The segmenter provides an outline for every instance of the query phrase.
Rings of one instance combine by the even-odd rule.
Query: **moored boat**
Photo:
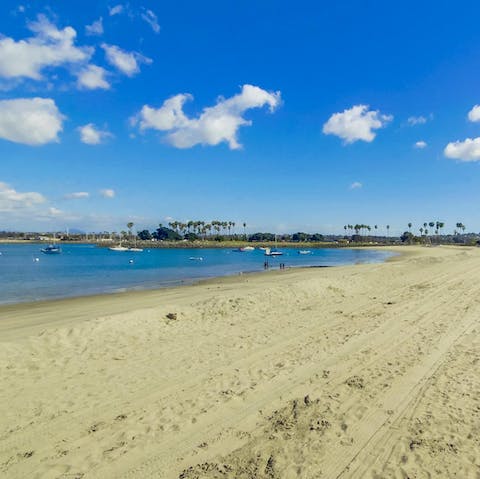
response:
[[[45,254],[60,254],[62,251],[61,247],[58,246],[54,244],[51,244],[41,249],[41,252]]]
[[[254,251],[255,249],[255,248],[251,246],[247,246],[245,247],[240,247],[237,249],[236,249],[232,251],[239,252],[247,252]]]
[[[129,251],[129,248],[118,245],[120,246],[109,247],[109,250],[119,252],[124,252]]]
[[[274,250],[269,249],[271,248],[266,248],[264,254],[266,256],[271,256],[269,257],[278,256],[284,255],[282,251]]]

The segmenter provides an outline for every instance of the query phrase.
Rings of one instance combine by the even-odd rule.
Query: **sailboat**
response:
[[[41,252],[45,254],[60,254],[62,251],[61,247],[58,246],[54,244],[51,244],[41,249]]]
[[[265,248],[264,256],[279,256],[283,255],[283,252],[277,250],[277,238],[275,234],[275,247],[273,250],[270,248]]]
[[[119,252],[124,252],[129,251],[129,248],[121,246],[121,243],[120,245],[112,247],[109,247],[109,250]]]
[[[279,256],[283,255],[283,252],[275,250],[271,250],[271,249],[267,247],[265,250],[264,255],[267,256]]]
[[[55,244],[56,239],[54,233],[53,242],[44,248],[41,249],[41,252],[45,254],[58,254],[62,253],[62,251],[61,247]]]
[[[119,245],[111,247],[109,247],[109,250],[117,252],[124,252],[129,251],[129,248],[125,247],[122,246],[122,242],[121,239]]]

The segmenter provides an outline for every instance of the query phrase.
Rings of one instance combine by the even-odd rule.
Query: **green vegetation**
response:
[[[457,222],[451,233],[444,233],[445,223],[441,221],[425,221],[418,228],[411,222],[406,223],[408,230],[398,237],[390,235],[390,225],[347,224],[343,226],[344,235],[298,232],[291,234],[276,234],[268,232],[258,232],[247,234],[247,222],[239,223],[240,232],[236,230],[237,222],[214,220],[209,222],[201,221],[190,221],[186,222],[172,221],[166,226],[161,224],[154,230],[143,229],[137,233],[133,232],[134,222],[129,222],[125,225],[128,231],[112,232],[105,231],[98,233],[61,232],[41,233],[22,233],[0,232],[0,241],[51,241],[54,236],[61,241],[93,242],[102,245],[109,246],[120,241],[132,245],[139,241],[143,247],[230,247],[235,248],[243,246],[247,243],[255,243],[260,246],[300,247],[304,248],[350,246],[397,244],[476,244],[480,239],[479,235],[472,233],[465,233],[466,227],[462,222]]]

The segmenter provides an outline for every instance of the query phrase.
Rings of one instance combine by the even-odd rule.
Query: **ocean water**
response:
[[[264,270],[265,257],[263,251],[239,252],[227,249],[146,249],[142,252],[116,252],[86,244],[70,244],[62,245],[63,254],[56,255],[45,255],[39,250],[44,246],[37,244],[2,244],[0,248],[0,304],[13,303],[116,292],[128,290],[149,289],[190,283],[200,279]],[[268,257],[270,269],[278,269],[281,262],[288,267],[311,266],[331,266],[370,262],[381,262],[393,254],[387,251],[354,249],[312,249],[312,255],[299,255],[297,249],[281,248],[285,255],[278,257]]]

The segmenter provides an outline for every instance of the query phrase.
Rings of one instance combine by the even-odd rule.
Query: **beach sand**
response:
[[[332,268],[292,270],[237,276],[180,288],[0,307],[0,407],[0,476],[8,478],[346,478],[480,478],[480,249],[457,247],[400,247],[401,256],[386,263]]]

